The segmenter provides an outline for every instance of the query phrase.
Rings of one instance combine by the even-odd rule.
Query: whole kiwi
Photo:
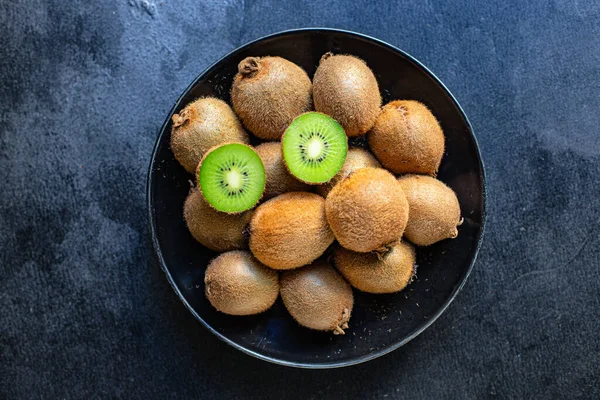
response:
[[[394,176],[386,170],[379,168],[363,168],[352,173],[333,188],[326,199],[326,212],[327,220],[338,242],[347,249],[357,252],[384,251],[387,246],[402,237],[408,218],[409,207],[402,188]]]
[[[325,217],[325,200],[317,194],[305,192],[289,192],[276,197],[260,205],[255,211],[250,223],[250,249],[257,259],[271,268],[280,270],[296,268],[310,263],[322,255],[335,239]]]
[[[178,113],[172,116],[171,148],[177,160],[189,173],[194,173],[200,161],[209,149],[220,144],[228,142],[249,143],[248,136],[234,112],[224,101],[210,97],[206,97],[195,100]]]
[[[462,222],[459,203],[454,191],[440,181],[432,177],[420,175],[404,175],[397,180],[405,192],[409,205],[409,217],[405,232],[405,237],[417,246],[427,246],[445,239],[458,237],[458,227]]]
[[[290,271],[286,271],[282,273],[280,285],[280,293],[285,306],[294,319],[302,326],[312,329],[324,331],[331,331],[335,334],[345,334],[344,329],[348,328],[348,324],[353,306],[353,294],[350,286],[326,261],[319,260],[308,266]]]
[[[204,279],[206,296],[212,305],[221,312],[232,315],[251,315],[266,311],[273,305],[279,295],[279,284],[278,273],[261,264],[248,251],[232,251],[221,254],[211,261],[206,270]]]
[[[326,197],[334,186],[345,178],[351,173],[359,169],[369,167],[379,168],[381,166],[375,157],[367,151],[361,148],[355,147],[357,148],[350,148],[348,151],[345,162],[339,172],[328,182],[317,187],[317,191],[321,196]]]
[[[416,254],[414,249],[409,243],[399,241],[390,247],[389,251],[382,254],[372,253],[359,253],[348,250],[340,246],[335,247],[333,258],[336,268],[352,286],[362,291],[376,294],[397,292],[405,288],[411,281],[415,273]]]
[[[284,163],[281,142],[266,142],[257,146],[255,150],[263,162],[266,175],[266,185],[263,195],[263,199],[267,200],[271,198],[287,192],[298,191],[305,191],[309,189],[309,185],[294,178],[289,172]]]
[[[427,107],[418,101],[408,100],[398,100],[391,102],[384,106],[382,111],[368,135],[369,146],[382,165],[393,173],[400,174],[413,173],[436,176],[444,152],[445,140],[443,131],[438,121]]]
[[[372,71],[363,60],[351,55],[335,55],[327,52],[321,59],[313,79],[313,97],[315,109],[336,119],[343,127],[346,133],[350,137],[363,135],[372,127],[380,111],[381,103],[381,98],[377,81]]]
[[[260,138],[268,140],[278,140],[295,117],[312,109],[312,85],[309,77],[301,67],[281,57],[247,57],[238,64],[238,73],[234,79],[231,91],[231,98],[234,109],[246,128]]]
[[[204,246],[212,250],[221,252],[231,250],[245,248],[247,247],[247,241],[243,233],[250,221],[253,211],[247,211],[240,214],[230,214],[219,212],[207,203],[200,191],[194,188],[190,192],[184,204],[184,218],[188,228],[193,237]]]

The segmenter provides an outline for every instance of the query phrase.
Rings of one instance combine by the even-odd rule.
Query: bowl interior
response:
[[[180,98],[162,129],[153,155],[148,182],[148,196],[150,220],[155,249],[160,263],[179,296],[198,319],[221,338],[243,351],[273,362],[304,367],[330,367],[358,363],[388,352],[402,345],[426,328],[445,309],[469,274],[480,243],[484,219],[484,174],[476,142],[464,114],[450,93],[435,77],[411,57],[380,41],[353,33],[331,30],[302,30],[281,33],[251,43],[231,53],[203,73]],[[277,55],[297,63],[312,77],[322,55],[327,51],[352,54],[362,58],[373,70],[378,80],[384,103],[397,99],[416,99],[426,104],[441,123],[446,136],[446,151],[438,177],[456,192],[465,221],[460,228],[458,237],[426,248],[419,248],[417,278],[405,291],[391,295],[371,295],[355,291],[355,304],[347,335],[340,336],[308,330],[297,325],[286,311],[280,298],[271,310],[261,315],[248,317],[231,317],[215,311],[204,296],[203,276],[207,264],[216,254],[197,243],[188,232],[182,214],[183,204],[190,187],[189,180],[193,179],[176,161],[169,147],[172,115],[197,97],[211,95],[229,101],[229,90],[239,62],[247,56]]]

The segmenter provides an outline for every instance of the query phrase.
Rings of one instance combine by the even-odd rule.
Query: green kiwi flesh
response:
[[[278,273],[266,267],[253,257],[248,251],[237,251],[225,252],[212,260],[205,271],[205,295],[213,306],[221,312],[232,315],[251,315],[266,311],[273,305],[279,295],[279,284]]]
[[[308,112],[294,119],[285,132],[282,139],[283,156],[287,167],[291,174],[301,181],[311,184],[319,184],[327,182],[335,176],[342,167],[346,158],[348,147],[347,137],[341,125],[332,118],[324,114],[315,112]]]
[[[228,213],[239,213],[252,208],[258,203],[264,191],[266,178],[263,164],[257,153],[249,146],[236,143],[228,143],[212,149],[204,156],[198,168],[198,183],[207,202],[217,210]]]

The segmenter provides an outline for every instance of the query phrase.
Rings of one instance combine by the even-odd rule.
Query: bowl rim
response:
[[[406,52],[386,42],[368,35],[347,30],[333,28],[315,27],[284,30],[261,37],[246,43],[227,53],[201,72],[181,94],[169,112],[167,118],[161,127],[152,152],[146,183],[146,202],[153,248],[154,253],[169,283],[178,297],[197,320],[209,331],[221,340],[242,352],[261,360],[284,366],[308,369],[328,369],[344,367],[360,364],[386,355],[408,343],[432,325],[446,310],[464,286],[473,269],[482,244],[486,224],[487,214],[486,210],[487,200],[487,182],[484,164],[479,145],[471,124],[464,111],[452,93],[439,78],[417,59]],[[448,299],[428,320],[416,329],[413,333],[392,345],[372,353],[341,362],[319,363],[295,362],[265,355],[247,348],[231,340],[209,325],[194,309],[185,298],[175,282],[167,266],[158,242],[157,228],[153,217],[154,211],[153,193],[154,189],[152,183],[158,150],[171,117],[194,86],[225,59],[256,43],[264,40],[301,32],[341,33],[374,42],[402,55],[421,69],[437,82],[455,104],[465,121],[474,144],[481,171],[483,208],[482,206],[481,227],[472,259],[467,270],[460,283],[456,286]]]

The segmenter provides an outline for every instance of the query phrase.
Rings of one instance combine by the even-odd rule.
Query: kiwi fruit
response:
[[[397,241],[386,253],[359,253],[348,250],[340,246],[336,247],[333,254],[334,265],[341,274],[352,286],[361,291],[375,294],[392,293],[403,290],[411,281],[415,273],[416,254],[414,248],[406,242]]]
[[[444,153],[445,145],[444,133],[438,121],[427,107],[418,101],[410,100],[399,100],[391,102],[384,106],[382,111],[368,135],[369,146],[374,154],[384,167],[396,174],[416,173],[417,174],[436,175]]]
[[[237,213],[245,211],[255,206],[261,198],[265,188],[266,177],[264,166],[261,159],[251,146],[237,143],[228,143],[213,148],[202,158],[197,171],[197,182],[207,202],[218,211],[229,213]]]
[[[235,111],[247,129],[261,139],[272,140],[280,139],[285,130],[295,117],[312,109],[312,84],[306,72],[299,66],[281,57],[247,57],[238,64],[238,72],[234,79],[231,91],[231,99]]]
[[[248,211],[240,214],[228,214],[220,212],[216,210],[206,202],[200,191],[194,188],[190,192],[184,204],[184,218],[187,226],[191,234],[198,242],[211,250],[219,252],[245,248],[247,247],[247,240],[243,233],[249,223],[252,216],[252,211]]]
[[[420,246],[427,246],[448,238],[454,238],[458,236],[458,227],[462,222],[459,202],[453,190],[440,181],[430,176],[418,175],[406,175],[399,178],[398,181],[404,192],[409,204],[409,217],[405,232],[405,237],[414,244]]]
[[[318,184],[326,182],[333,178],[341,168],[346,158],[348,147],[348,139],[341,125],[332,118],[324,114],[316,112],[308,112],[294,119],[285,132],[282,138],[283,157],[286,165],[292,175],[304,182],[311,184]]]
[[[353,294],[350,286],[325,260],[319,260],[308,266],[290,271],[286,271],[282,273],[280,284],[280,293],[285,306],[294,319],[301,325],[308,328],[323,331],[330,331],[336,334],[345,334],[344,329],[347,329],[353,306]]]
[[[291,269],[309,264],[323,254],[328,247],[333,243],[334,237],[325,217],[325,200],[317,194],[305,192],[291,192],[283,194],[265,202],[256,208],[250,223],[250,232],[249,247],[256,258],[269,267],[280,270]]]
[[[326,198],[328,194],[335,185],[345,178],[351,173],[359,169],[369,167],[378,168],[382,167],[375,157],[367,151],[361,148],[355,147],[349,149],[344,164],[338,173],[328,182],[317,187],[317,193]]]
[[[222,100],[210,97],[206,97],[195,100],[178,113],[172,116],[171,148],[177,160],[188,172],[193,174],[202,158],[210,148],[226,142],[236,142],[248,144],[250,139],[232,109]]]
[[[408,220],[409,209],[407,200],[400,185],[394,176],[386,170],[379,168],[363,168],[352,173],[333,188],[326,199],[326,216],[335,237],[341,245],[347,249],[357,252],[384,251],[387,245],[396,241],[401,238]]]
[[[310,187],[305,183],[300,181],[292,176],[287,169],[284,162],[283,157],[281,142],[266,142],[257,146],[255,149],[262,161],[265,169],[266,177],[266,183],[265,190],[263,194],[263,200],[267,200],[274,197],[287,192],[298,191],[307,191]]]
[[[268,268],[256,260],[249,252],[237,250],[224,253],[212,260],[205,271],[205,294],[209,301],[217,310],[230,315],[249,315],[261,313],[269,309],[275,302],[279,294],[279,282],[278,273]]]
[[[315,110],[331,116],[341,124],[349,137],[360,136],[366,133],[373,125],[380,112],[381,98],[377,81],[372,71],[363,60],[351,55],[335,55],[327,52],[321,59],[313,79],[313,98]]]

